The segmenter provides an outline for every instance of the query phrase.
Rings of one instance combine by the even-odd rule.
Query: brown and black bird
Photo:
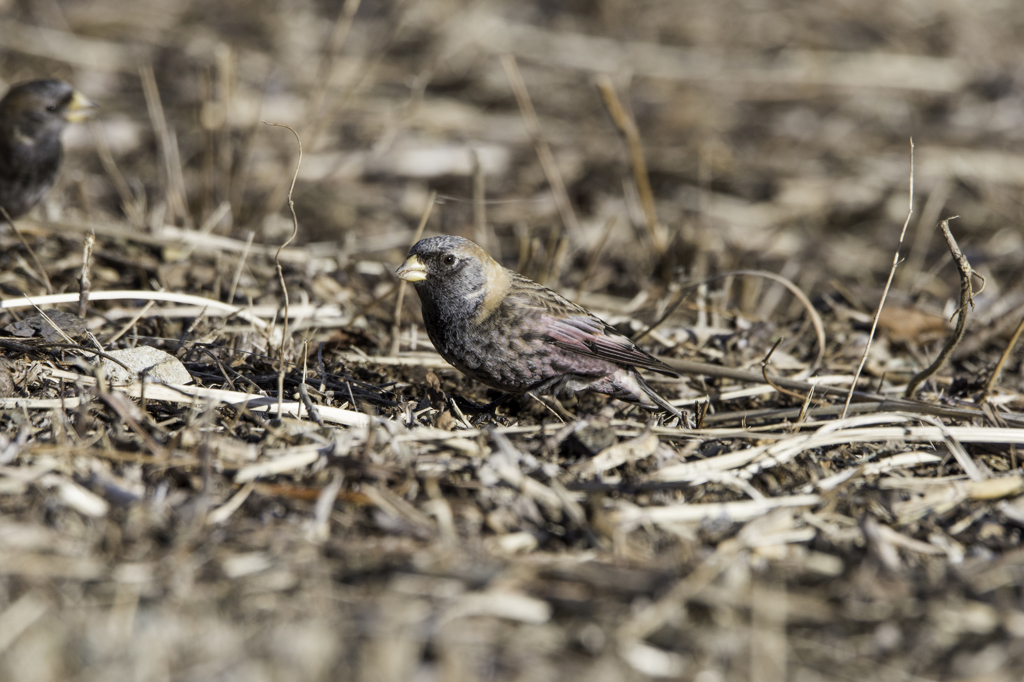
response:
[[[23,82],[12,86],[0,102],[0,204],[12,218],[22,215],[34,206],[54,184],[64,154],[60,136],[68,122],[84,120],[97,105],[62,80],[46,79]]]
[[[430,339],[443,358],[474,380],[514,395],[551,393],[561,398],[589,390],[654,409],[659,408],[675,416],[682,414],[647,384],[637,371],[639,367],[677,378],[679,374],[643,350],[599,318],[555,292],[498,264],[474,242],[453,235],[423,239],[413,246],[406,261],[397,270],[398,277],[414,283],[422,304],[423,319]]]

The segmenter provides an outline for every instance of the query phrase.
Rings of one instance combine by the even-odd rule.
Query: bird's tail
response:
[[[649,399],[656,405],[668,413],[677,418],[682,416],[681,411],[675,407],[650,386],[646,382],[638,373],[634,372],[633,376],[638,386]]]

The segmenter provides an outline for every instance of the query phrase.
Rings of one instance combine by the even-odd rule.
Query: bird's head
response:
[[[396,271],[397,277],[415,284],[421,298],[433,299],[438,305],[463,307],[477,313],[481,305],[489,309],[490,304],[502,296],[508,287],[508,272],[475,243],[458,236],[439,236],[420,240],[412,247],[406,260]]]
[[[481,265],[489,261],[493,262],[487,254],[473,242],[458,236],[440,236],[420,240],[410,250],[408,258],[396,272],[399,278],[415,283],[445,279],[450,280],[474,274],[474,270],[479,270]]]
[[[63,80],[45,79],[19,83],[11,87],[0,103],[0,120],[10,127],[14,137],[24,144],[34,144],[41,136],[60,132],[68,122],[75,122],[87,119],[98,105],[87,98]]]

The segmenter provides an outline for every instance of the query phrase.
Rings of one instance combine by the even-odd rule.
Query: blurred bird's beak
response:
[[[396,275],[401,279],[411,282],[419,282],[427,279],[427,272],[425,266],[416,255],[409,257],[396,271]]]
[[[70,101],[67,105],[64,117],[67,122],[79,122],[88,119],[99,105],[86,97],[79,92],[75,90]]]

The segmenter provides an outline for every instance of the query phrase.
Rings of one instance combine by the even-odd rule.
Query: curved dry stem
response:
[[[632,336],[631,340],[635,343],[639,341],[644,337],[653,331],[667,320],[678,308],[687,297],[686,290],[680,291],[677,300],[667,308],[664,314],[657,320],[640,332]],[[700,284],[704,284],[709,280],[706,280]]]
[[[962,338],[965,330],[969,307],[973,308],[973,298],[974,294],[971,282],[971,275],[975,274],[956,242],[949,229],[949,221],[957,216],[942,221],[941,228],[959,272],[961,288],[960,303],[957,313],[957,320],[954,332],[932,364],[911,378],[904,393],[904,397],[910,398],[921,384],[935,374],[946,362]]]
[[[796,284],[784,276],[767,271],[757,270],[733,270],[707,278],[695,286],[706,284],[717,279],[737,275],[757,276],[772,280],[782,285],[792,293],[806,310],[815,330],[818,348],[817,355],[809,367],[796,375],[793,379],[802,380],[810,376],[820,367],[823,362],[826,344],[826,338],[823,321],[809,299]],[[665,322],[678,308],[686,297],[685,292],[681,292],[678,299],[671,305],[661,317],[645,329],[631,338],[635,343]]]
[[[762,375],[766,384],[778,392],[782,394],[791,396],[800,400],[805,400],[806,396],[795,391],[789,390],[773,382],[767,371],[771,357],[775,351],[785,338],[781,336],[773,345],[762,362]]]
[[[303,156],[302,144],[300,136],[295,129],[285,124],[273,122],[261,121],[262,123],[273,126],[286,128],[295,136],[298,147],[298,158],[287,196],[288,204],[292,215],[293,227],[291,234],[278,248],[275,254],[275,265],[284,296],[284,312],[280,351],[280,366],[278,380],[278,412],[279,416],[283,415],[284,376],[286,365],[285,355],[288,336],[289,302],[288,292],[280,260],[281,251],[297,236],[298,226],[297,216],[294,209],[293,193]]]
[[[816,333],[818,348],[817,355],[809,367],[795,375],[794,379],[801,380],[812,375],[821,365],[824,358],[826,343],[826,338],[823,321],[809,299],[797,285],[787,278],[772,272],[757,270],[736,270],[718,276],[723,277],[737,274],[741,275],[758,276],[773,280],[788,289],[806,310]]]

